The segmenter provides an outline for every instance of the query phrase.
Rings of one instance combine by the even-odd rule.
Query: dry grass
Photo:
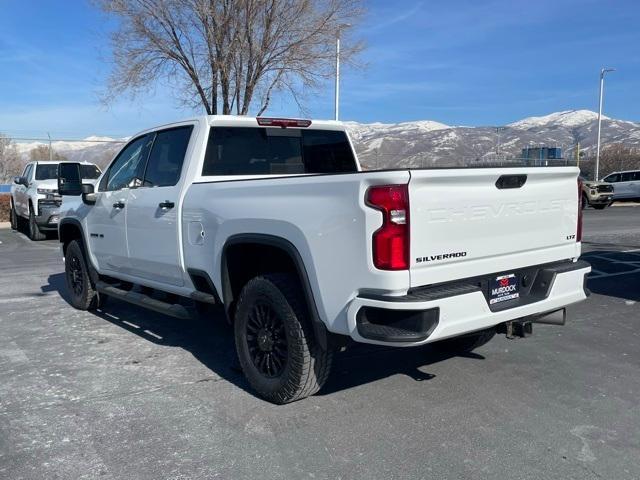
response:
[[[0,222],[9,222],[10,200],[10,194],[0,194]]]

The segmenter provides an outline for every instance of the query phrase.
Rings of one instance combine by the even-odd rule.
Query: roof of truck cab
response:
[[[212,126],[258,127],[257,117],[230,115],[210,115],[185,119],[178,121],[154,126],[143,130],[136,133],[129,138],[133,139],[144,134],[162,129],[167,129],[195,122],[202,122]],[[310,128],[332,130],[345,130],[343,122],[332,120],[318,120],[287,117],[259,117],[262,118],[284,118],[294,120],[310,120],[312,124],[308,127],[286,127],[289,128]],[[273,126],[269,128],[282,128]]]
[[[223,126],[257,127],[258,127],[257,118],[272,118],[292,120],[307,120],[312,123],[307,127],[286,127],[289,128],[311,128],[333,130],[344,130],[344,126],[342,122],[333,120],[319,120],[290,117],[282,117],[270,116],[258,117],[230,115],[212,115],[205,117],[210,125]],[[271,127],[274,128],[282,128],[280,127]]]

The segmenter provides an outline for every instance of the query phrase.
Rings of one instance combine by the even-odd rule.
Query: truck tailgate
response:
[[[515,269],[579,256],[580,246],[575,240],[578,213],[577,168],[571,167],[540,168],[412,170],[409,184],[411,261],[410,272],[411,287],[433,284]],[[518,187],[521,180],[525,183]]]

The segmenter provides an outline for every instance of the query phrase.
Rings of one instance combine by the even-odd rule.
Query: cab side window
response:
[[[621,174],[621,181],[624,182],[633,181],[634,179],[634,172],[626,172]]]
[[[606,182],[611,183],[615,183],[620,181],[620,174],[619,174],[615,173],[617,174],[612,174],[608,176],[603,180]]]
[[[140,186],[144,173],[146,161],[153,138],[153,134],[148,134],[134,140],[125,147],[112,163],[100,183],[100,191],[110,191],[119,190],[123,188]]]
[[[31,182],[31,176],[33,169],[33,164],[29,164],[25,169],[25,171],[23,174],[23,176],[28,180],[26,181]]]
[[[193,128],[193,126],[187,126],[156,132],[145,172],[143,186],[148,187],[154,187],[173,186],[177,184],[180,177],[185,156]]]

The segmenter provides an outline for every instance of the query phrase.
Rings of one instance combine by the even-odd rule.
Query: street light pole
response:
[[[336,40],[336,63],[335,86],[335,103],[334,108],[335,118],[336,122],[339,118],[339,89],[340,79],[339,81],[340,73],[340,29],[338,29]]]
[[[340,36],[342,28],[347,28],[351,26],[351,24],[341,24],[337,26],[336,43],[336,56],[335,79],[335,100],[334,108],[335,120],[338,121],[339,119],[339,98],[340,76]]]
[[[597,139],[596,164],[595,167],[595,176],[594,180],[598,182],[599,176],[599,162],[600,158],[601,138],[601,121],[603,105],[604,83],[604,77],[607,72],[612,72],[616,70],[613,68],[602,68],[600,72],[599,104]]]

